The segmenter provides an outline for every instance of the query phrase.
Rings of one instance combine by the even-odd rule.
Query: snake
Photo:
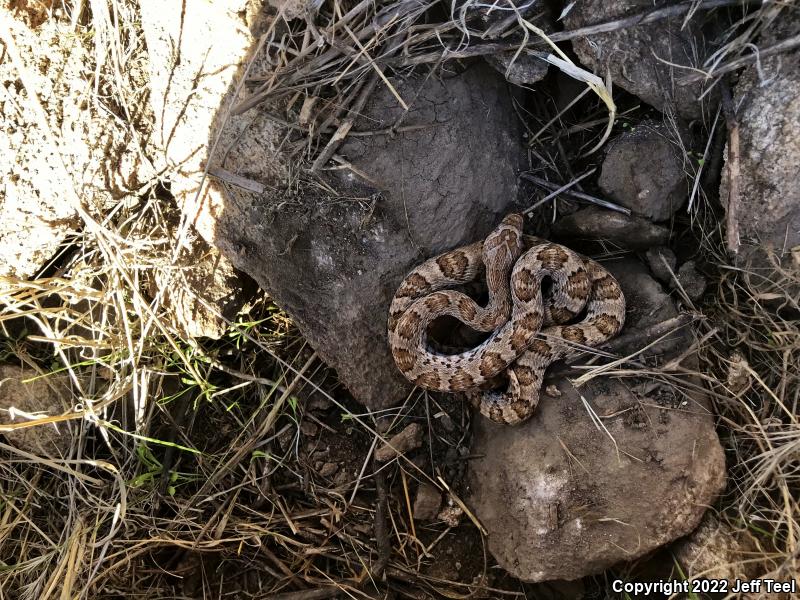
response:
[[[484,416],[498,423],[517,425],[530,418],[537,407],[546,369],[555,361],[571,357],[604,343],[618,334],[624,325],[626,308],[624,294],[617,280],[599,263],[562,245],[523,233],[523,214],[513,213],[506,216],[484,240],[454,249],[422,262],[403,278],[390,304],[388,319],[388,340],[394,362],[404,377],[417,386],[434,391],[465,394]],[[428,330],[433,321],[445,316],[453,317],[469,327],[489,336],[474,347],[448,354],[434,345]],[[488,301],[482,306],[463,290],[485,273]]]

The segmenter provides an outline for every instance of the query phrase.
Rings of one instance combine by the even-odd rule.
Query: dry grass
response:
[[[447,492],[453,512],[458,512],[460,488],[443,483],[459,479],[468,445],[469,413],[461,405],[426,395],[414,395],[402,407],[372,415],[341,399],[336,384],[281,311],[262,296],[229,327],[227,338],[216,342],[187,340],[152,289],[157,273],[175,269],[180,250],[173,226],[176,209],[155,178],[136,198],[129,198],[100,220],[83,211],[84,224],[40,278],[0,280],[2,358],[44,378],[66,376],[70,391],[62,413],[35,422],[16,421],[12,428],[59,424],[70,444],[61,457],[44,457],[0,443],[0,598],[202,597],[363,598],[425,594],[450,598],[525,596],[536,591],[500,577],[503,589],[488,588],[485,577],[489,561],[476,528],[467,533],[470,582],[432,570],[452,531],[444,522],[424,527],[414,522],[408,489],[415,479],[429,481]],[[700,330],[701,373],[720,414],[719,429],[729,456],[730,484],[716,509],[751,547],[746,562],[759,574],[786,580],[798,572],[800,428],[798,422],[800,351],[796,275],[783,270],[766,272],[731,267],[721,248],[718,221],[700,187],[692,215],[704,249],[720,270]],[[249,82],[259,87],[240,112],[267,98],[317,98],[328,113],[317,129],[307,132],[303,153],[319,166],[334,154],[350,109],[371,85],[389,85],[385,71],[493,52],[521,50],[531,27],[524,9],[503,9],[491,29],[474,29],[480,5],[471,1],[449,14],[430,3],[354,4],[347,10],[336,1],[315,23],[316,30],[346,31],[342,46],[321,50],[308,23],[276,21],[265,41],[277,66],[275,79]],[[128,100],[139,97],[125,75],[129,62],[143,59],[135,2],[93,2],[62,15],[97,49],[94,88],[108,93],[123,117],[133,111]],[[566,122],[553,106],[543,104],[522,117],[532,125],[530,140],[550,178],[557,174],[573,193],[580,178],[573,172],[608,133],[608,115],[616,110],[602,81],[590,80],[600,98],[578,123]],[[411,419],[426,424],[430,440],[420,465],[400,457],[383,466],[372,463],[372,450]],[[775,16],[770,5],[741,22],[726,49],[714,55],[714,66],[732,61]],[[308,443],[332,445],[331,461],[353,473],[337,482],[312,461]],[[623,110],[618,123],[638,117],[636,107]],[[64,190],[80,209],[80,189]],[[403,491],[399,497],[385,494],[387,487]]]
[[[800,474],[797,461],[800,444],[800,424],[798,420],[798,404],[800,400],[800,328],[798,324],[798,294],[800,282],[797,272],[784,269],[777,262],[774,269],[749,266],[734,268],[723,259],[714,302],[708,307],[709,325],[715,328],[714,336],[701,355],[709,375],[708,382],[714,394],[725,444],[729,451],[730,485],[722,506],[732,525],[749,539],[753,547],[753,557],[764,561],[762,568],[767,577],[790,579],[800,572],[800,503]]]

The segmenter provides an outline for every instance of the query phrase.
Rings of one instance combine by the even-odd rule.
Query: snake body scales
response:
[[[563,246],[522,234],[523,216],[511,213],[482,241],[447,252],[423,262],[403,279],[391,303],[388,321],[389,344],[396,365],[406,378],[420,387],[441,392],[466,392],[483,415],[497,422],[514,425],[523,422],[532,415],[537,405],[545,371],[551,363],[607,341],[623,329],[625,313],[625,299],[619,284],[601,265]],[[491,334],[476,347],[454,354],[444,354],[432,348],[427,334],[428,326],[436,319],[446,315],[454,317],[475,330]],[[485,270],[489,297],[486,306],[481,306],[465,294],[452,288],[472,282]],[[505,390],[494,389],[504,373],[509,380]],[[545,277],[551,281],[547,294],[542,290]],[[574,324],[568,324],[582,313],[583,319]]]

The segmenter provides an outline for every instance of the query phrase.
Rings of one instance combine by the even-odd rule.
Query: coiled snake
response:
[[[412,270],[402,281],[391,303],[388,322],[389,343],[396,364],[405,377],[420,387],[443,392],[467,392],[482,414],[496,422],[518,424],[531,416],[537,405],[545,371],[551,363],[607,341],[618,333],[624,324],[625,300],[618,282],[599,264],[560,245],[522,234],[523,216],[511,213],[484,240],[431,258]],[[432,348],[427,335],[428,325],[446,314],[481,332],[491,332],[488,338],[477,346],[456,354],[444,354]],[[483,308],[466,294],[450,288],[473,282],[485,268],[489,301]],[[509,379],[506,390],[494,389],[504,371]],[[546,277],[551,281],[550,291],[543,295],[542,284]],[[582,314],[583,318],[576,324],[566,324]]]

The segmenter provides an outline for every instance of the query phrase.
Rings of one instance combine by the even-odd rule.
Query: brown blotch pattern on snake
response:
[[[507,365],[507,363],[499,353],[491,352],[487,352],[480,364],[479,370],[483,377],[490,377],[495,375]]]
[[[429,288],[430,284],[424,276],[415,273],[408,276],[403,282],[395,295],[398,298],[409,297],[417,295]]]
[[[597,329],[603,334],[609,336],[615,335],[619,330],[621,325],[618,319],[614,315],[601,314],[596,317],[594,322]]]
[[[432,372],[426,372],[418,377],[416,380],[417,385],[429,389],[435,389],[439,386],[441,379],[436,373]]]
[[[447,277],[453,279],[461,279],[466,271],[469,264],[467,256],[462,251],[456,251],[440,256],[436,261],[443,274]]]
[[[392,354],[399,369],[403,372],[411,370],[416,362],[416,357],[412,352],[402,348],[394,348]]]
[[[472,388],[474,385],[474,379],[470,373],[463,369],[461,369],[454,374],[449,380],[449,383],[452,389],[457,390],[466,390]]]
[[[467,298],[459,298],[458,303],[458,310],[466,319],[471,321],[475,316],[477,311],[474,303]]]
[[[587,341],[586,336],[582,328],[572,326],[562,328],[561,335],[566,341],[574,342],[579,344],[583,344]]]

